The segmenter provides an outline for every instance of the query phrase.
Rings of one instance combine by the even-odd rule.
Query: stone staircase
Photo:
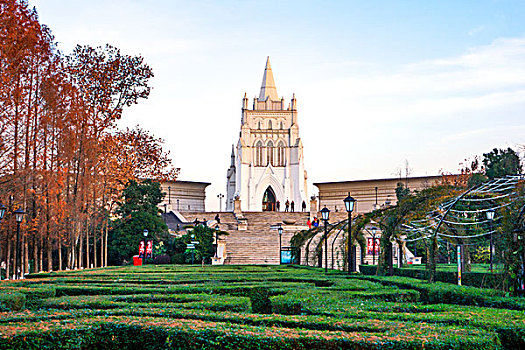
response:
[[[278,230],[269,226],[281,223],[283,228],[282,245],[284,248],[290,246],[290,240],[296,232],[306,228],[306,223],[309,217],[309,212],[243,212],[242,214],[246,224],[246,229],[239,230],[238,220],[232,212],[221,212],[219,215],[221,220],[220,227],[221,231],[226,231],[230,234],[221,238],[226,242],[226,255],[225,264],[279,264],[279,237]],[[209,220],[214,218],[217,212],[195,213],[197,212],[183,212],[184,217],[189,221],[197,219],[201,221],[205,218]],[[287,221],[290,224],[284,224],[283,221]]]

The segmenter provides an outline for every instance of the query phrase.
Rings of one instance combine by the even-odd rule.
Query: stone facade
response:
[[[354,211],[357,213],[366,213],[386,205],[394,205],[397,201],[395,190],[399,182],[408,187],[411,191],[418,190],[433,186],[441,180],[442,176],[426,176],[422,177],[394,178],[334,182],[313,183],[319,190],[319,208],[326,207],[332,211],[345,211],[345,207],[343,201],[349,194],[357,200]]]
[[[232,147],[231,164],[227,172],[227,186],[226,211],[234,211],[234,199],[239,198],[242,211],[274,211],[278,200],[282,211],[286,201],[294,202],[296,211],[300,210],[303,201],[308,202],[307,189],[307,177],[303,162],[303,147],[299,134],[297,111],[297,101],[294,94],[289,104],[285,107],[285,99],[278,97],[270,62],[268,57],[259,97],[254,99],[251,108],[245,93],[242,103],[242,112],[240,137],[236,147]]]
[[[164,212],[168,212],[172,211],[177,212],[184,211],[205,212],[205,199],[206,195],[205,193],[206,187],[210,185],[210,183],[186,181],[169,181],[167,182],[161,182],[161,189],[165,194],[163,201],[159,204],[159,208]]]

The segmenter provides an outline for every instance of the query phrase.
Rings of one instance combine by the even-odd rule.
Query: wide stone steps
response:
[[[242,217],[246,220],[247,230],[239,230],[238,221],[233,212],[220,212],[220,230],[230,233],[220,239],[226,242],[226,255],[225,264],[279,264],[279,235],[277,229],[270,226],[281,223],[284,230],[282,237],[282,247],[290,246],[290,240],[296,232],[304,228],[309,217],[309,212],[243,212]],[[196,219],[200,221],[207,220],[213,220],[218,212],[183,212],[182,214],[190,223]],[[293,224],[287,225],[283,221],[291,222]]]

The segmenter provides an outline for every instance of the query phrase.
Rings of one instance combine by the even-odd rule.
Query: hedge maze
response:
[[[404,277],[350,276],[337,272],[325,275],[321,269],[287,266],[161,266],[122,267],[29,275],[27,279],[19,281],[1,281],[0,286],[0,349],[257,349],[525,349],[525,303],[523,299],[507,297],[500,291],[456,286],[443,283],[429,284],[423,281]]]

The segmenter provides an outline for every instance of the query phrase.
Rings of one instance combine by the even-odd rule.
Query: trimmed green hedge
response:
[[[467,272],[462,272],[462,285],[467,286],[471,286],[481,288],[501,288],[501,282],[502,278],[501,274],[495,273]],[[426,270],[422,268],[421,269],[415,268],[400,268],[394,267],[393,270],[395,276],[414,278],[424,280],[428,280],[428,275]],[[457,284],[457,272],[436,270],[435,281]],[[360,265],[360,273],[367,275],[376,275],[377,266],[373,265]]]
[[[15,311],[19,311],[24,309],[26,302],[26,298],[25,294],[16,292],[7,292],[0,294],[0,312]]]
[[[29,330],[10,337],[0,339],[0,349],[44,349],[99,348],[120,350],[145,348],[150,349],[347,349],[422,349],[500,349],[500,343],[496,335],[467,329],[457,330],[444,328],[441,333],[421,338],[417,338],[411,335],[397,334],[366,333],[360,334],[341,332],[326,333],[322,331],[221,324],[200,325],[196,324],[178,324],[174,326],[174,322],[167,320],[135,322],[133,318],[124,320],[69,323],[66,327],[59,325],[47,331]]]

